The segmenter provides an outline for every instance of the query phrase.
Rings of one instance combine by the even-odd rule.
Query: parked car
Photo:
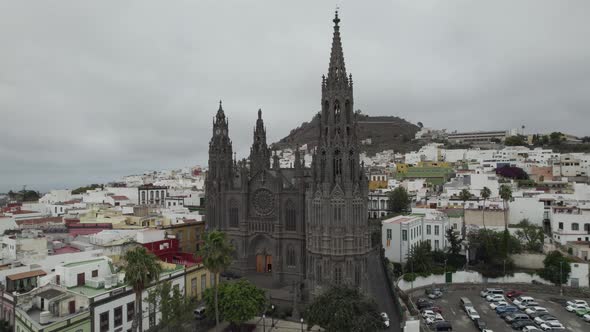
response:
[[[488,302],[505,301],[504,295],[498,294],[487,295],[486,299]]]
[[[380,314],[383,321],[383,325],[388,328],[390,325],[390,321],[388,316],[387,313],[383,312]]]
[[[590,314],[585,314],[582,318],[584,321],[589,322],[590,322]]]
[[[444,319],[442,315],[438,314],[434,315],[436,316],[431,316],[426,319],[426,323],[429,325],[430,325],[436,322],[443,321],[444,321]]]
[[[559,321],[556,317],[549,315],[545,315],[543,316],[536,317],[535,316],[534,321],[537,325],[540,325],[547,322],[554,321]]]
[[[514,313],[505,317],[506,322],[510,323],[521,320],[530,320],[529,316],[525,314],[521,313]]]
[[[471,320],[479,319],[481,318],[478,312],[473,308],[469,308],[466,310],[467,314]]]
[[[194,309],[193,313],[195,317],[195,319],[200,320],[204,319],[206,316],[205,317],[206,307],[204,306],[200,306],[195,309]]]
[[[436,314],[433,310],[427,309],[422,311],[421,316],[425,319],[431,316],[436,316]]]
[[[499,301],[495,302],[492,302],[489,304],[490,308],[495,310],[495,309],[500,306],[511,305],[508,302],[504,301]]]
[[[524,292],[520,290],[511,290],[505,293],[506,297],[510,299],[520,296],[524,294]]]
[[[499,307],[495,309],[498,314],[501,314],[506,312],[511,313],[518,311],[518,308],[514,306],[502,306],[504,307]]]
[[[432,299],[436,299],[442,297],[443,293],[439,291],[435,291],[435,292],[428,294],[428,298]]]
[[[584,309],[580,309],[575,311],[576,314],[581,317],[585,315],[585,314],[589,314],[590,312],[590,308],[586,308]]]
[[[432,324],[431,329],[438,332],[441,331],[452,331],[452,325],[450,322],[446,321],[440,321]]]
[[[532,332],[541,331],[536,326],[532,325],[524,327],[522,329],[523,332]]]
[[[416,304],[416,305],[419,310],[423,310],[422,309],[434,306],[434,302],[426,300],[424,301],[420,301],[420,298]]]
[[[535,299],[529,296],[520,296],[518,297],[511,302],[515,305],[518,305],[524,302],[531,302]]]
[[[576,305],[580,305],[589,306],[587,302],[588,301],[583,300],[575,299],[566,302],[566,306],[570,306],[575,304]]]
[[[540,328],[544,331],[563,330],[565,330],[565,328],[560,322],[550,321],[540,325]]]
[[[534,325],[534,323],[533,321],[529,319],[524,319],[526,320],[518,320],[511,323],[511,325],[512,329],[520,331],[525,327]]]
[[[486,330],[487,324],[481,319],[476,319],[472,321],[474,321],[474,324],[478,331],[482,331]]]
[[[588,305],[580,303],[580,304],[573,303],[568,305],[564,308],[569,312],[574,312],[581,309],[585,309],[589,308]]]
[[[442,288],[434,287],[430,287],[432,288],[428,288],[425,290],[425,294],[428,295],[433,293],[440,292],[440,293],[444,292],[444,289]]]
[[[486,288],[480,292],[480,296],[485,298],[486,297],[489,295],[493,294],[502,295],[504,294],[504,291],[502,289],[494,288]]]
[[[539,303],[535,301],[532,301],[528,302],[522,303],[516,306],[521,310],[525,310],[530,307],[539,306]]]
[[[460,306],[465,310],[469,307],[473,308],[474,307],[471,301],[466,297],[461,297],[460,300]]]
[[[526,315],[527,314],[531,314],[537,312],[543,312],[548,313],[548,310],[546,308],[537,306],[535,307],[530,307],[525,310]]]

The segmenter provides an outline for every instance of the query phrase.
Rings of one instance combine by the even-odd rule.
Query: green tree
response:
[[[449,244],[448,252],[454,255],[456,255],[460,253],[461,249],[461,245],[463,241],[463,239],[459,238],[459,237],[453,228],[448,228],[446,231],[446,237]]]
[[[485,221],[485,217],[486,201],[490,198],[491,194],[491,192],[490,188],[484,186],[480,193],[480,195],[483,201],[482,214],[482,222],[484,230],[486,229]]]
[[[208,313],[210,308],[217,307],[216,314],[216,319],[221,319],[229,322],[234,326],[239,326],[245,322],[264,312],[267,302],[265,292],[243,278],[235,282],[231,282],[223,283],[214,289],[209,288],[204,293],[204,300]]]
[[[149,302],[151,308],[158,308],[161,315],[161,319],[158,325],[158,331],[168,331],[175,330],[182,326],[182,324],[191,318],[192,313],[191,311],[192,307],[190,302],[180,291],[179,287],[172,287],[172,284],[168,280],[154,287],[148,291],[148,296],[146,302]]]
[[[506,138],[504,143],[505,143],[506,146],[526,146],[527,144],[525,140],[525,137],[520,135],[516,135],[514,136],[510,136]]]
[[[401,186],[399,186],[389,193],[389,202],[392,212],[397,213],[405,213],[410,211],[411,200],[405,188]]]
[[[459,194],[459,198],[463,203],[462,207],[463,211],[462,226],[461,232],[462,238],[465,238],[466,234],[466,230],[465,213],[466,202],[472,197],[472,194],[467,189],[463,189]]]
[[[567,282],[571,273],[571,269],[568,258],[564,256],[561,252],[557,251],[551,251],[546,257],[543,262],[545,267],[540,271],[540,276],[545,279],[552,282],[557,285],[560,285]]]
[[[532,224],[528,219],[523,219],[520,223],[516,225],[519,229],[515,233],[516,237],[524,244],[524,249],[531,251],[542,252],[544,239],[544,233],[542,227],[537,226]]]
[[[508,254],[512,254],[521,252],[521,247],[520,242],[516,237],[512,236],[508,233],[508,238],[505,232],[498,232],[489,229],[485,230],[481,230],[468,233],[468,240],[470,251],[474,253],[475,261],[478,262],[478,270],[488,277],[495,277],[503,275],[504,269],[507,273],[512,271],[514,267],[513,261],[509,258]],[[510,242],[508,246],[505,245],[506,242]],[[509,248],[509,252],[505,251]]]
[[[318,325],[328,332],[350,332],[377,331],[383,329],[383,323],[374,301],[368,298],[357,289],[341,286],[337,286],[329,289],[325,292],[315,298],[313,302],[307,307],[304,316],[310,326]]]
[[[133,331],[143,331],[142,326],[142,291],[153,282],[158,280],[161,271],[161,267],[156,256],[149,252],[143,246],[139,246],[125,253],[124,260],[126,264],[125,269],[125,281],[133,288],[135,295],[135,315],[133,319],[132,328]]]
[[[219,314],[218,291],[219,287],[218,284],[219,274],[225,270],[231,264],[232,256],[234,249],[228,242],[225,236],[225,234],[219,231],[212,231],[206,234],[204,244],[198,254],[202,257],[204,266],[212,273],[215,275],[214,280],[214,289],[216,326],[218,326],[220,321]]]
[[[406,263],[406,271],[410,271],[413,273],[429,273],[432,271],[433,259],[433,255],[429,241],[423,241],[412,247],[409,251]]]
[[[560,145],[565,138],[564,139],[564,134],[560,132],[552,132],[549,136],[550,144],[553,145]]]
[[[509,202],[512,198],[512,191],[511,187],[505,184],[504,184],[500,186],[499,191],[499,195],[503,201],[504,215],[504,222],[505,230],[509,229],[508,228],[508,214]]]

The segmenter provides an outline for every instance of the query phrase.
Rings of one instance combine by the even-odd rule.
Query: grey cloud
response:
[[[0,192],[26,184],[44,190],[115,179],[123,175],[155,169],[205,164],[212,117],[221,98],[230,120],[231,137],[240,158],[247,154],[257,109],[262,107],[270,142],[279,139],[315,113],[319,106],[321,76],[327,69],[332,31],[333,2],[305,1],[109,1],[82,2],[71,0],[47,3],[0,2],[0,140]],[[403,1],[342,2],[342,35],[347,68],[355,80],[355,106],[370,114],[393,114],[431,127],[463,130],[512,128],[523,124],[532,131],[560,130],[587,136],[590,75],[590,45],[585,41],[590,29],[586,16],[590,8],[588,1]]]

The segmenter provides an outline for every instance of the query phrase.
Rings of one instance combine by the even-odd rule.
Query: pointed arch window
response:
[[[334,269],[334,282],[337,286],[338,285],[342,284],[342,269],[340,266],[336,266]]]
[[[285,230],[288,231],[296,231],[296,220],[297,216],[295,206],[291,200],[286,201],[285,216]]]
[[[239,225],[239,211],[237,202],[235,199],[231,199],[229,203],[229,226],[232,227],[238,227]]]
[[[339,150],[335,150],[334,153],[334,161],[333,159],[334,166],[333,164],[334,170],[334,176],[337,177],[341,175],[342,171],[342,157]]]
[[[296,265],[296,259],[295,250],[292,245],[290,245],[287,250],[287,254],[286,261],[287,267],[295,267]]]
[[[338,100],[335,101],[334,110],[334,119],[335,123],[339,123],[340,122],[341,114],[341,109],[340,104]]]

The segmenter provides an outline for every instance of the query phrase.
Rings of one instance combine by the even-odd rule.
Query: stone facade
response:
[[[273,156],[266,142],[266,129],[259,109],[249,159],[238,161],[232,156],[232,145],[228,132],[228,122],[221,104],[213,121],[213,133],[209,149],[209,170],[206,183],[207,197],[207,227],[224,231],[236,249],[232,270],[243,275],[258,275],[257,280],[266,279],[276,287],[290,285],[294,282],[305,283],[307,291],[315,292],[330,284],[345,284],[367,289],[367,256],[371,251],[367,211],[368,182],[363,165],[359,163],[359,141],[357,135],[357,120],[353,108],[353,78],[346,73],[340,35],[339,19],[336,13],[328,76],[322,77],[322,96],[317,148],[314,153],[311,167],[306,168],[298,148],[291,168],[280,168],[278,156]]]

